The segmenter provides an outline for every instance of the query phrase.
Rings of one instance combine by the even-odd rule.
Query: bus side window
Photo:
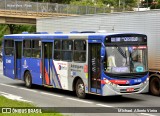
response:
[[[39,40],[32,40],[32,57],[36,58],[40,58],[41,56],[41,41]]]
[[[5,40],[4,43],[4,47],[5,55],[12,56],[13,56],[14,52],[14,41],[12,40]]]
[[[84,40],[75,40],[74,43],[74,61],[79,62],[85,62],[86,60],[86,41]]]
[[[31,51],[32,53],[31,44],[31,40],[24,40],[23,43],[23,56],[26,57],[31,57]]]
[[[61,58],[61,40],[55,40],[54,43],[54,59],[56,60],[60,60]]]
[[[72,53],[73,45],[73,41],[71,40],[63,40],[62,43],[62,60],[68,61],[72,61]]]

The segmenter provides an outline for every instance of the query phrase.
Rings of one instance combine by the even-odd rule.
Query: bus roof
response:
[[[30,34],[26,33],[28,34],[24,33],[26,34],[16,34],[4,35],[4,39],[54,39],[52,38],[56,39],[55,38],[59,39],[57,38],[66,39],[70,39],[74,38],[85,39],[93,38],[96,39],[94,38],[99,39],[97,38],[101,39],[101,37],[109,36],[113,35],[117,35],[132,34],[141,34],[139,33],[70,33],[66,34],[62,33],[54,34]],[[146,34],[142,34],[140,35],[144,35]]]

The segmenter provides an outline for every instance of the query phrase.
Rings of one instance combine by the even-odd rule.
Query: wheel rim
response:
[[[84,90],[85,92],[84,88],[84,85],[82,84],[78,84],[78,94],[82,96],[84,95]]]

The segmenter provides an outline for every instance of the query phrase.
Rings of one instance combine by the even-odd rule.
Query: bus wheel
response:
[[[151,78],[149,89],[150,89],[150,93],[156,96],[159,96],[160,94],[160,79],[158,77],[155,77]]]
[[[79,98],[85,98],[86,97],[85,88],[83,81],[80,79],[79,78],[76,84],[76,93]]]
[[[28,70],[25,74],[25,83],[26,87],[31,88],[32,86],[32,79],[31,75],[29,71]]]

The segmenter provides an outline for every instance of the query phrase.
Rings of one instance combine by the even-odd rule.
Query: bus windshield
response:
[[[105,64],[105,72],[108,73],[117,73],[115,74],[124,73],[129,73],[146,72],[147,70],[147,46],[131,46],[127,47],[121,46],[114,46],[110,47],[106,47],[106,60],[103,62],[107,62],[103,64]]]

